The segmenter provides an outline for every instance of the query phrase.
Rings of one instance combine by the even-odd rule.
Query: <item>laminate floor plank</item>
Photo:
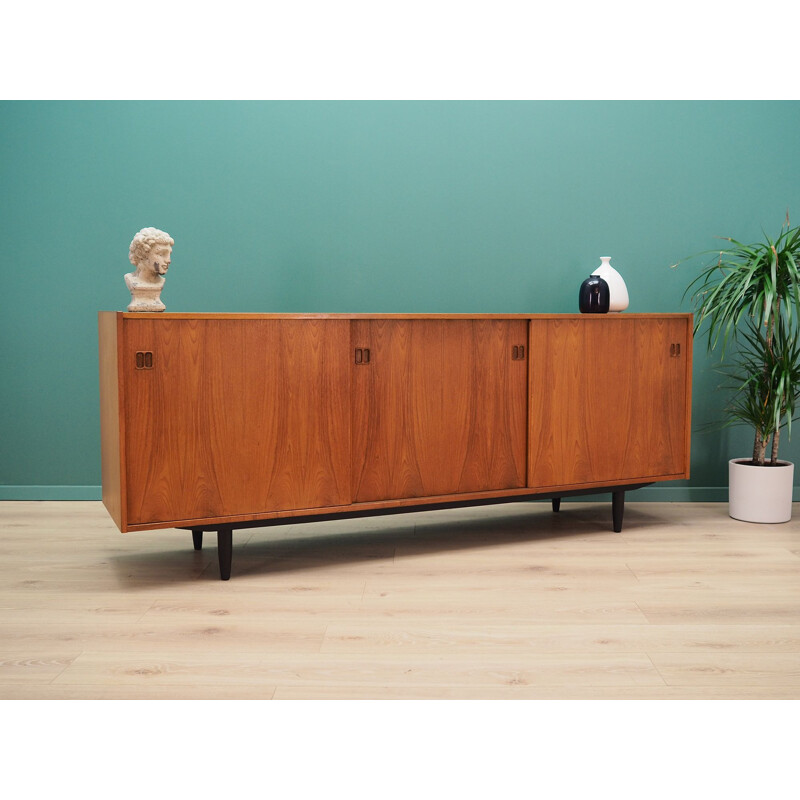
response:
[[[622,533],[611,532],[609,502],[564,502],[556,515],[547,503],[525,503],[235,531],[231,581],[219,581],[215,534],[207,533],[203,550],[194,552],[189,531],[172,530],[119,534],[100,502],[0,502],[0,699],[9,699],[759,699],[800,699],[800,505],[792,523],[754,526],[729,519],[725,503],[635,503],[628,500]]]
[[[302,614],[309,618],[328,618],[349,610],[351,612],[359,607],[363,592],[363,585],[356,588],[294,588],[266,589],[261,592],[231,592],[224,596],[204,597],[202,591],[180,599],[166,599],[154,602],[140,618],[144,621],[159,619],[211,620],[223,618],[250,621],[259,619],[269,622],[285,614]]]
[[[250,683],[221,685],[216,680],[204,685],[193,680],[189,683],[149,684],[143,683],[130,685],[117,683],[108,684],[91,682],[83,685],[48,684],[36,684],[29,682],[23,684],[5,685],[0,684],[0,700],[191,700],[272,700],[277,687]]]
[[[799,694],[796,687],[770,684],[759,686],[736,686],[727,688],[686,686],[675,687],[671,686],[513,686],[445,687],[437,685],[429,686],[370,686],[348,687],[344,693],[340,686],[281,686],[276,688],[273,700],[308,700],[313,701],[340,700],[343,696],[353,700],[506,700],[513,701],[536,700],[700,700],[796,700]],[[36,691],[41,692],[48,687],[37,687]]]
[[[472,655],[523,652],[548,653],[607,653],[611,652],[684,653],[800,653],[800,625],[728,625],[724,626],[712,625],[586,624],[553,625],[521,623],[516,625],[499,624],[487,625],[453,622],[449,624],[433,619],[426,622],[388,621],[364,621],[355,617],[328,625],[321,648],[322,652],[373,654],[392,651],[398,654],[440,653]]]
[[[705,653],[656,653],[651,656],[654,664],[666,683],[671,686],[757,686],[778,682],[783,686],[800,686],[800,658],[796,654],[776,653],[725,653]]]
[[[220,686],[233,685],[256,687],[275,685],[267,679],[270,672],[262,666],[262,655],[241,651],[233,651],[211,655],[206,652],[190,653],[173,649],[164,649],[149,655],[105,652],[86,652],[77,657],[52,680],[52,684],[100,684],[136,686],[146,688],[154,684],[169,685],[186,685],[195,683]],[[282,655],[279,660],[282,664],[289,657]],[[293,661],[299,657],[295,655]]]
[[[399,659],[393,655],[369,656],[346,656],[335,654],[265,656],[240,652],[201,658],[166,649],[156,657],[109,653],[86,653],[74,659],[52,682],[60,684],[85,684],[90,674],[94,682],[136,685],[171,683],[184,684],[195,680],[200,683],[240,684],[247,683],[279,686],[296,685],[337,685],[343,688],[373,684],[402,686],[412,684],[451,686],[544,685],[553,686],[576,685],[666,685],[649,657],[642,653],[618,653],[600,656],[584,654],[539,654],[484,656],[477,658],[455,658],[437,655],[414,655]]]
[[[365,593],[361,606],[364,611],[391,617],[400,617],[408,619],[429,615],[433,606],[441,617],[456,619],[467,619],[474,617],[512,618],[543,622],[554,621],[563,624],[589,622],[643,623],[649,620],[635,602],[616,599],[613,592],[589,594],[577,597],[559,597],[560,592],[553,595],[538,594],[523,590],[513,591],[498,588],[482,591],[454,591],[438,590],[432,587],[420,592],[383,591],[377,586]]]
[[[0,685],[51,683],[56,678],[78,658],[80,653],[74,649],[61,652],[56,651],[52,647],[45,652],[33,654],[25,648],[17,651],[0,650]]]
[[[85,652],[104,653],[146,654],[163,649],[202,653],[213,651],[231,651],[251,653],[303,653],[320,651],[326,629],[325,623],[301,618],[270,620],[235,620],[212,616],[201,620],[165,619],[149,619],[129,624],[120,624],[71,622],[62,624],[40,623],[34,626],[22,623],[0,625],[0,653],[46,654],[57,648],[79,655]]]
[[[671,602],[662,600],[642,601],[638,604],[647,621],[655,625],[683,623],[689,625],[699,624],[703,625],[714,624],[722,625],[771,624],[780,623],[793,626],[800,617],[800,599],[785,599],[778,601],[760,600],[756,595],[751,598],[744,597],[737,599],[733,597],[723,600],[705,600],[685,598]]]

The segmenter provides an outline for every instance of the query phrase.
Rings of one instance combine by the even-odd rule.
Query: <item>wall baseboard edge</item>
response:
[[[102,491],[100,486],[56,485],[0,485],[0,501],[62,501],[66,500],[79,501],[102,500]]]

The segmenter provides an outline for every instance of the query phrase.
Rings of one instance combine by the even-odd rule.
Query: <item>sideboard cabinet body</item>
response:
[[[291,517],[543,495],[557,496],[598,487],[610,487],[689,477],[691,315],[347,315],[157,314],[99,313],[103,501],[120,530],[215,526]]]

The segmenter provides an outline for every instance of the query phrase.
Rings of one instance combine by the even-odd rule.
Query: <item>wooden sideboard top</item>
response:
[[[598,314],[564,313],[334,313],[244,313],[190,312],[186,313],[166,312],[110,312],[101,312],[101,314],[114,314],[125,319],[150,319],[154,318],[173,319],[272,319],[280,320],[295,319],[480,319],[494,320],[563,319],[620,319],[666,317],[692,319],[692,313],[675,312],[665,313],[659,312],[637,313],[626,312]]]

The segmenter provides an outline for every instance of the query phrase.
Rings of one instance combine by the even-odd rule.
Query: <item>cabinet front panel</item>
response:
[[[529,487],[541,487],[641,479],[658,476],[683,476],[686,470],[687,414],[687,370],[691,345],[686,318],[631,319],[608,317],[600,319],[531,320],[531,402]]]
[[[214,517],[345,504],[349,503],[350,424],[349,407],[349,322],[342,320],[183,320],[177,319],[125,319],[124,355],[129,524]]]
[[[351,351],[369,352],[369,361],[353,359],[353,497],[356,502],[427,496],[526,486],[527,352],[527,320],[353,320]]]

